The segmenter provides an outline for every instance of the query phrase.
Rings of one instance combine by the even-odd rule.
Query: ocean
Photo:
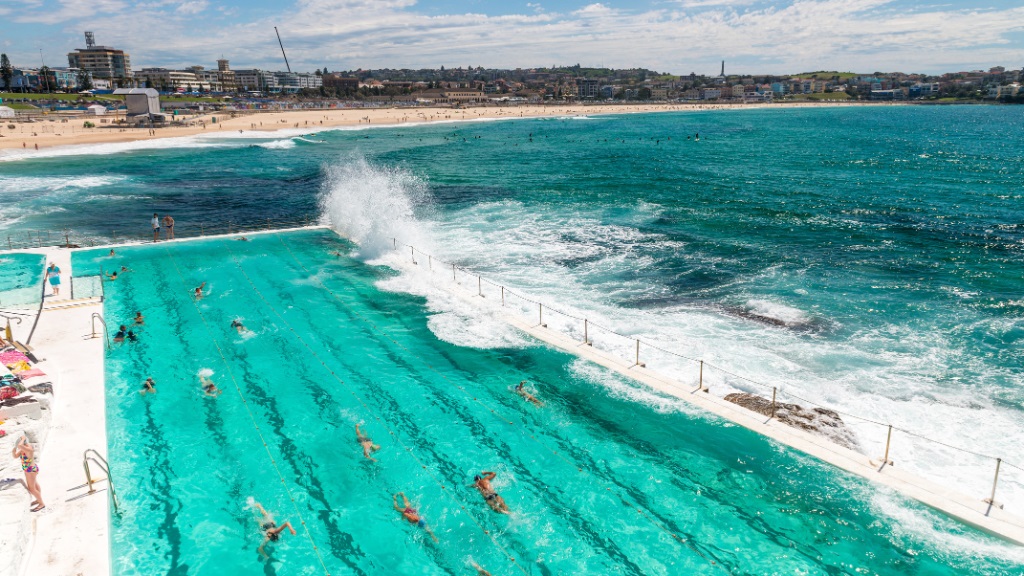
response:
[[[1024,123],[1024,108],[991,106],[881,106],[689,112],[496,121],[353,129],[233,134],[0,154],[0,241],[47,233],[97,241],[147,232],[152,212],[173,214],[179,230],[317,215],[356,244],[355,255],[369,264],[397,266],[394,239],[461,265],[496,283],[573,315],[714,366],[703,375],[712,393],[780,391],[786,401],[820,404],[840,412],[864,454],[882,456],[887,423],[896,427],[890,457],[901,467],[980,499],[989,496],[996,456],[1004,460],[996,498],[1018,514],[1024,513],[1024,475],[1020,439],[1024,433],[1024,294],[1020,288],[1024,269],[1024,137],[1014,127]],[[433,336],[456,346],[493,349],[530,347],[533,341],[409,273],[380,280],[379,289],[422,295]],[[631,390],[630,401],[667,413],[684,409],[671,400]],[[663,354],[654,369],[692,379],[693,362]],[[890,502],[878,505],[907,526],[916,518]],[[595,343],[629,354],[628,343],[598,334]],[[925,523],[914,528],[944,537]]]

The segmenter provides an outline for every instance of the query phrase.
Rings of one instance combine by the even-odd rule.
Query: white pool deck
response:
[[[31,344],[43,370],[53,377],[54,391],[47,430],[39,431],[39,476],[47,509],[34,514],[28,511],[29,494],[19,486],[0,492],[0,576],[105,576],[111,573],[109,525],[110,511],[106,482],[99,483],[91,496],[84,487],[83,452],[91,447],[106,457],[107,443],[105,417],[104,338],[90,338],[92,313],[102,314],[102,305],[97,299],[70,301],[71,255],[74,251],[111,248],[99,246],[86,248],[45,248],[14,251],[43,254],[62,269],[62,294],[57,297],[47,296]],[[506,322],[548,345],[596,363],[651,388],[679,398],[703,410],[866,479],[880,484],[977,528],[1024,546],[1024,519],[891,466],[807,432],[782,424],[666,376],[592,347],[516,315],[498,313]],[[30,318],[13,328],[16,340],[24,342],[33,326]],[[479,300],[475,293],[448,282],[451,292],[468,301]],[[315,226],[245,233],[249,235],[325,228]],[[15,433],[0,440],[0,450],[9,451],[13,446]],[[94,479],[105,475],[94,468]],[[193,238],[171,241],[186,242],[199,239]],[[130,506],[130,499],[121,503]]]

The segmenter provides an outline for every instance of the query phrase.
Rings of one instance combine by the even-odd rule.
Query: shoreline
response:
[[[57,148],[66,149],[74,146],[134,142],[206,135],[213,137],[234,133],[257,137],[273,138],[281,130],[298,130],[308,133],[346,127],[386,127],[420,125],[441,122],[527,118],[543,118],[584,115],[589,116],[644,113],[718,111],[725,110],[788,109],[910,105],[902,102],[808,102],[729,104],[593,104],[455,108],[441,107],[350,108],[344,109],[308,109],[277,111],[239,111],[234,113],[216,111],[188,117],[186,121],[195,125],[158,128],[151,134],[149,128],[82,128],[81,123],[104,118],[84,115],[73,117],[53,116],[52,121],[13,124],[14,131],[0,125],[0,152],[24,151],[18,158],[31,158],[34,152]]]

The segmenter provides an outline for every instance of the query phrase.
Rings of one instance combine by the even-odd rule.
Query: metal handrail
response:
[[[10,251],[28,248],[38,248],[46,246],[63,247],[77,247],[110,246],[146,243],[152,241],[152,232],[144,232],[120,233],[113,229],[109,238],[87,238],[71,240],[72,231],[65,229],[59,238],[51,238],[46,231],[25,230],[8,236],[0,242],[0,251]],[[244,226],[234,222],[208,224],[201,221],[190,225],[183,223],[177,230],[176,238],[181,239],[202,237],[211,235],[234,234],[275,229],[306,227],[317,224],[319,218],[319,214],[308,214],[293,218],[254,220]]]
[[[106,480],[110,489],[111,499],[115,513],[118,513],[118,504],[116,492],[111,474],[109,470],[109,464],[106,459],[95,450],[90,448],[83,451],[83,465],[90,494],[96,492],[93,486],[94,483],[102,481],[103,479],[93,480],[89,463],[91,461],[97,465],[106,475]],[[95,454],[95,458],[91,457],[89,453]]]
[[[103,328],[103,332],[106,342],[106,349],[111,349],[109,337],[109,331],[101,314],[94,312],[91,316],[92,333],[89,339],[93,339],[97,337],[96,326],[95,322],[98,318]]]

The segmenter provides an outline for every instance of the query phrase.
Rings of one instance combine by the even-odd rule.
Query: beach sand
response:
[[[708,103],[532,105],[498,107],[494,106],[461,108],[424,107],[290,110],[286,111],[238,111],[233,119],[230,112],[212,112],[183,118],[194,125],[157,128],[152,135],[147,128],[107,128],[100,122],[104,119],[111,121],[117,116],[59,115],[54,113],[32,123],[0,121],[0,149],[24,148],[30,150],[72,145],[123,142],[226,132],[268,132],[267,137],[272,137],[271,132],[284,129],[307,129],[311,132],[333,127],[366,125],[379,126],[447,121],[507,118],[548,117],[554,116],[720,110],[724,109],[793,108],[874,105],[879,103],[811,103],[762,104],[712,104]],[[97,124],[97,128],[83,128],[85,120]]]

